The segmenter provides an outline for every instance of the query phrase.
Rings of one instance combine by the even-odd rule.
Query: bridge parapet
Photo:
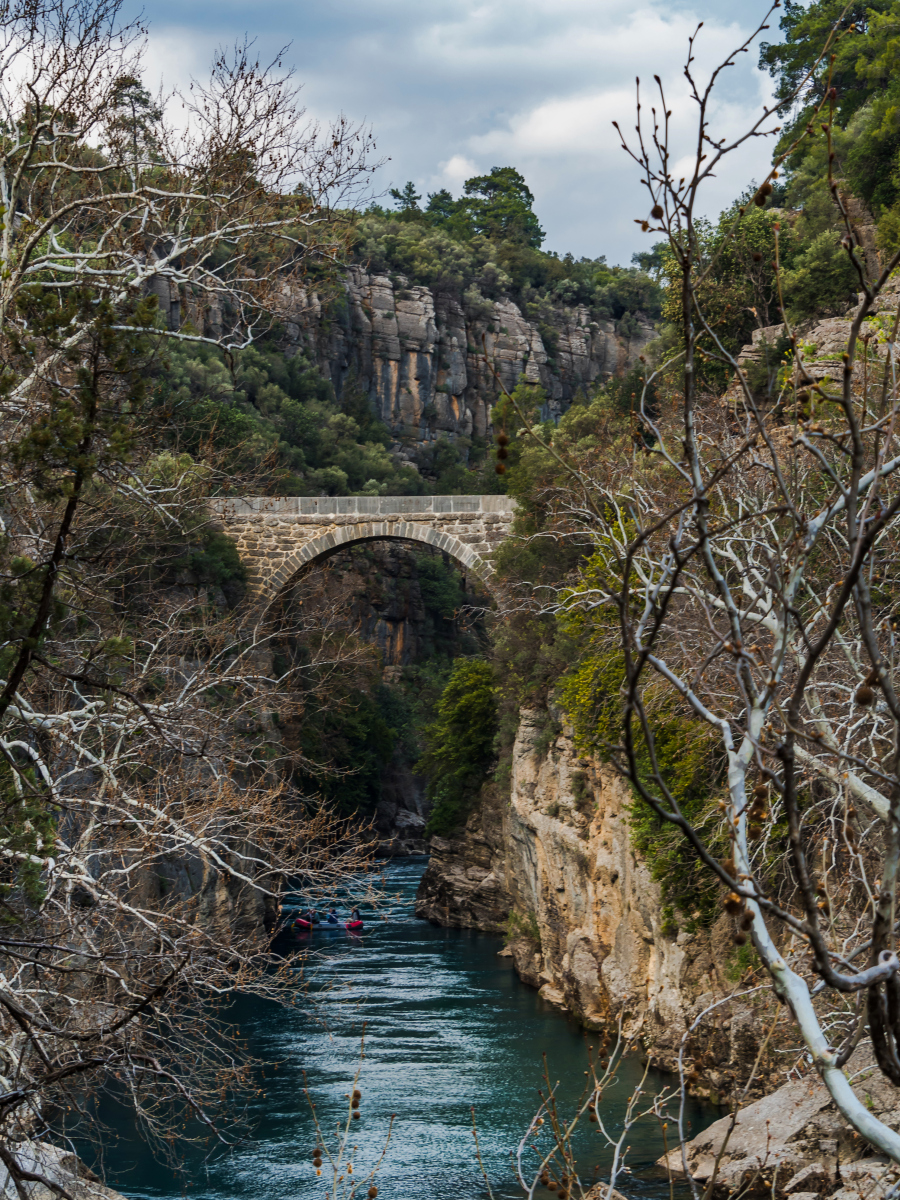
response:
[[[493,571],[488,556],[508,536],[517,502],[506,496],[486,495],[482,496],[332,497],[260,497],[216,498],[211,503],[219,525],[235,542],[249,573],[252,590],[264,601],[273,598],[307,564],[353,542],[386,539],[417,541],[441,549],[487,584]]]

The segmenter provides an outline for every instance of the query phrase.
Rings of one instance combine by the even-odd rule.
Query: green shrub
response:
[[[653,732],[656,760],[684,816],[700,830],[714,850],[720,844],[722,858],[727,856],[727,835],[720,830],[717,790],[725,768],[717,743],[705,725],[683,712],[671,696],[659,692],[645,699]],[[621,653],[611,649],[605,619],[577,615],[565,621],[569,634],[581,645],[577,660],[561,682],[558,697],[573,723],[577,745],[600,759],[609,759],[610,747],[621,741],[623,713],[621,689],[625,666]],[[717,884],[698,860],[679,829],[661,818],[636,794],[628,809],[633,848],[647,861],[654,879],[660,884],[663,901],[673,912],[665,923],[670,932],[676,932],[675,909],[687,915],[689,928],[710,924],[718,914]],[[649,749],[636,728],[636,749],[640,772],[652,792]]]
[[[485,779],[494,754],[494,741],[497,729],[497,702],[492,667],[484,659],[457,659],[436,707],[436,716],[424,731],[425,752],[417,767],[429,777],[428,796],[433,805],[425,833],[445,836],[453,831],[465,820]]]
[[[418,554],[415,557],[416,570],[419,586],[425,608],[431,615],[446,620],[452,619],[464,602],[465,595],[458,571],[453,567],[445,563],[442,558],[434,555]]]
[[[540,931],[536,915],[532,910],[522,915],[514,910],[509,913],[503,931],[505,944],[522,939],[530,941],[540,950],[541,944]]]
[[[247,577],[247,570],[239,555],[236,545],[233,540],[223,533],[215,532],[208,534],[200,547],[191,551],[188,561],[190,569],[200,586],[221,588],[231,606],[235,606],[243,596]]]

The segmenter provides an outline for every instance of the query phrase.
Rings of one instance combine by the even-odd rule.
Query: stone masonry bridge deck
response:
[[[218,526],[236,542],[239,552],[248,569],[252,591],[264,604],[271,600],[307,565],[343,546],[358,542],[385,539],[418,541],[444,551],[462,567],[488,585],[493,569],[487,557],[508,535],[517,502],[507,496],[477,496],[224,498],[211,501]]]

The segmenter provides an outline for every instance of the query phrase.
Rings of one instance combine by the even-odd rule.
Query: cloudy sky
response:
[[[264,54],[291,43],[286,60],[296,67],[309,113],[325,121],[340,112],[373,125],[380,153],[390,159],[379,173],[377,191],[412,180],[423,194],[447,186],[458,196],[465,178],[505,164],[519,168],[535,195],[535,209],[548,235],[544,248],[628,263],[633,252],[648,244],[633,219],[646,215],[646,195],[611,126],[612,119],[633,130],[635,75],[650,82],[655,72],[665,82],[680,152],[689,150],[696,113],[683,74],[688,37],[702,20],[695,65],[700,78],[749,34],[769,7],[760,0],[529,0],[185,0],[146,0],[143,9],[152,29],[147,82],[179,83],[204,73],[214,48],[250,33]],[[727,72],[714,112],[714,137],[737,133],[770,96],[771,81],[757,69],[758,51],[752,50]],[[736,155],[707,191],[706,210],[715,213],[766,171],[769,144],[758,141]],[[777,41],[777,26],[766,36]]]

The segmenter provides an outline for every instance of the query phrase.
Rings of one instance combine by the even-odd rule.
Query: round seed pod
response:
[[[352,1115],[353,1119],[360,1119],[361,1115],[361,1113],[357,1110],[352,1112]]]
[[[740,921],[740,928],[744,931],[749,931],[753,925],[753,914],[746,910]]]
[[[506,460],[508,457],[508,450],[504,447],[500,447],[497,452],[497,458],[501,460]]]
[[[361,1100],[362,1096],[361,1092],[358,1088],[353,1091],[352,1095],[352,1099],[357,1101]]]
[[[660,220],[664,215],[664,210],[659,204],[655,204],[651,211],[651,216],[656,220]]]
[[[375,1200],[378,1194],[378,1188],[373,1184],[368,1190],[367,1195],[370,1200]]]
[[[355,1095],[351,1102],[352,1109],[359,1109],[360,1100]]]
[[[497,435],[496,441],[498,446],[503,447],[507,446],[510,440],[505,432],[502,432]]]
[[[874,692],[872,688],[866,684],[862,684],[857,690],[854,698],[857,705],[866,707],[872,704],[874,700]]]
[[[733,936],[733,941],[736,946],[744,946],[747,942],[747,937],[745,933],[738,931]]]
[[[322,1163],[322,1159],[318,1156],[313,1159],[313,1164],[317,1169],[321,1167]]]
[[[503,462],[498,462],[495,466],[495,470],[496,474],[501,475],[505,474],[506,468]]]
[[[734,915],[740,912],[743,906],[741,897],[734,892],[730,892],[726,897],[724,903],[724,907],[726,911]]]

